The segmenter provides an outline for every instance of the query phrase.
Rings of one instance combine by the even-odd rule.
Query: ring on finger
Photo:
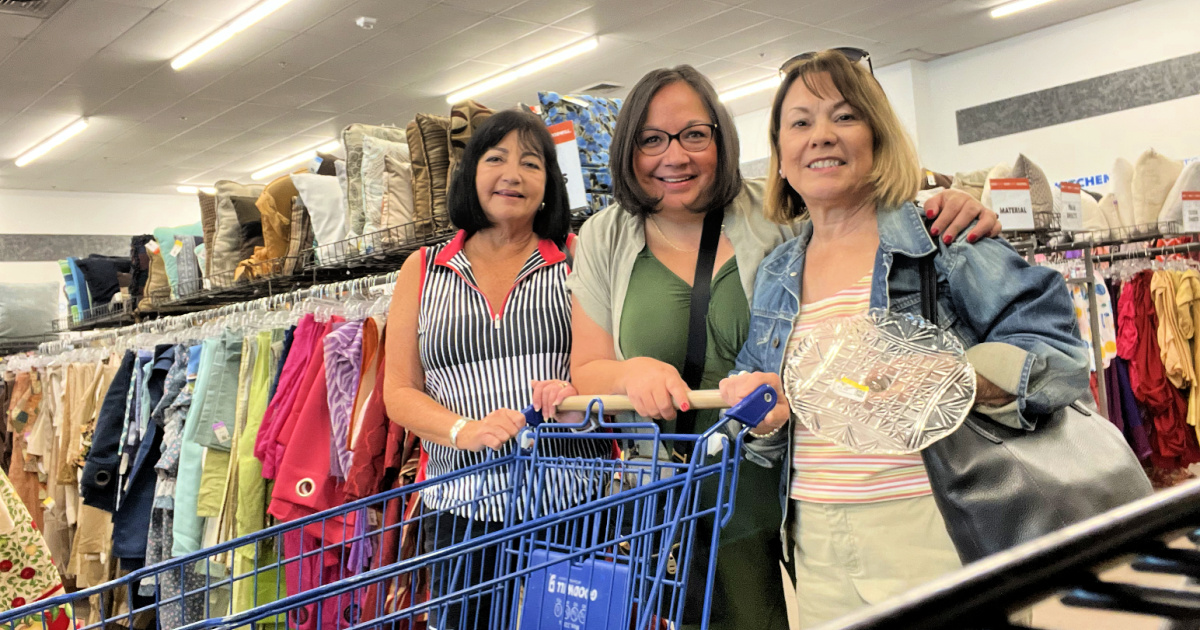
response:
[[[560,381],[560,387],[564,389],[570,387],[569,383],[565,381]]]

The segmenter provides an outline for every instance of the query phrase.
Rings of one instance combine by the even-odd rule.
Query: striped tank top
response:
[[[930,495],[932,491],[920,454],[896,455],[857,454],[816,435],[796,422],[790,493],[793,500],[828,503],[865,503]],[[788,352],[792,352],[812,329],[827,320],[862,314],[869,309],[872,274],[868,274],[853,285],[825,299],[801,306],[788,342]]]
[[[528,258],[503,302],[492,305],[479,289],[463,247],[467,236],[461,230],[452,241],[421,250],[423,269],[418,325],[419,356],[424,370],[426,393],[441,405],[462,417],[479,419],[500,408],[520,410],[531,404],[530,380],[569,379],[569,360],[571,348],[571,302],[564,283],[569,272],[565,253],[549,240],[542,240]],[[422,491],[422,499],[427,508],[469,517],[474,504],[476,520],[503,521],[509,503],[510,469],[489,468],[483,473],[433,485]],[[427,456],[426,478],[433,478],[510,453],[514,441],[508,442],[498,454],[486,449],[477,453],[428,442],[422,442]],[[569,470],[548,472],[541,513],[567,508],[578,503],[589,489],[590,479],[576,479]],[[562,440],[542,443],[558,452],[542,454],[572,457],[601,457],[611,448],[601,440]]]

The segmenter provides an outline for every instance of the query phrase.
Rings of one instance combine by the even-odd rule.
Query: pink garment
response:
[[[267,431],[260,430],[259,438],[263,443],[264,456],[260,458],[264,465],[263,477],[269,479],[275,479],[278,475],[278,469],[283,451],[282,445],[287,439],[281,436],[286,431],[290,434],[288,427],[293,426],[307,398],[318,370],[323,363],[322,341],[332,328],[332,323],[320,324],[314,322],[314,331],[309,343],[305,348],[308,355],[304,371],[298,381],[290,403],[285,409],[281,407],[273,423]],[[293,352],[298,343],[293,340]]]
[[[299,322],[293,334],[293,341],[280,377],[278,386],[265,412],[263,421],[257,434],[254,451],[255,457],[264,464],[263,477],[267,479],[274,479],[276,474],[276,462],[274,458],[274,442],[278,432],[278,425],[288,417],[298,395],[300,383],[306,372],[315,342],[322,327],[316,323],[313,315],[306,315]],[[267,466],[268,459],[271,465]]]
[[[1134,360],[1138,343],[1138,332],[1135,319],[1139,306],[1134,296],[1134,292],[1129,290],[1132,283],[1127,281],[1123,286],[1118,299],[1117,310],[1118,315],[1116,344],[1118,356],[1128,361]]]
[[[301,531],[290,531],[283,534],[283,543],[285,559],[285,577],[290,592],[304,592],[320,586],[337,582],[354,574],[347,569],[342,559],[342,548],[330,549],[317,553],[322,545],[320,540]],[[332,596],[290,612],[290,626],[302,630],[317,630],[323,628],[345,628],[356,624],[361,616],[369,588],[363,588],[340,595]],[[296,585],[300,590],[290,591]]]

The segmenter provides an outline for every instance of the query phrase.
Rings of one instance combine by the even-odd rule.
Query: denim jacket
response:
[[[1004,407],[978,406],[974,409],[1011,428],[1034,429],[1038,418],[1084,397],[1089,388],[1089,362],[1064,279],[1054,270],[1030,265],[1003,239],[984,239],[974,244],[965,243],[966,230],[953,244],[936,243],[939,326],[958,335],[976,372],[1017,399]],[[806,246],[812,235],[812,225],[806,221],[799,235],[776,248],[759,266],[753,295],[749,336],[738,357],[735,371],[773,371],[781,375],[785,352],[799,308]],[[877,211],[879,241],[872,279],[870,307],[920,315],[919,259],[935,251],[935,244],[926,230],[919,209],[910,202],[900,207]],[[774,462],[790,463],[793,431],[783,430],[775,438],[756,440],[747,445],[747,458],[761,465],[772,466]],[[781,475],[780,496],[786,518],[780,533],[785,536],[791,475]]]

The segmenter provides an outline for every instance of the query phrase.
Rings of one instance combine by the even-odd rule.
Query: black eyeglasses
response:
[[[838,47],[831,49],[840,53],[848,60],[852,63],[864,66],[873,76],[873,67],[869,52],[863,49],[852,47]],[[779,72],[781,77],[785,76],[789,68],[798,62],[810,59],[816,56],[819,51],[811,51],[798,55],[794,56],[781,65]]]
[[[698,123],[686,127],[676,134],[670,134],[661,130],[650,128],[643,129],[638,137],[637,146],[642,153],[649,156],[660,155],[666,151],[672,140],[677,140],[682,148],[690,152],[699,152],[709,148],[718,124],[708,123]]]

